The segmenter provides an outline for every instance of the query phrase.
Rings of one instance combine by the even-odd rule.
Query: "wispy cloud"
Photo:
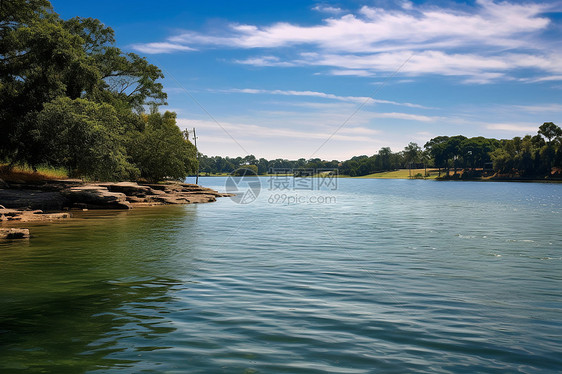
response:
[[[311,9],[320,12],[332,14],[339,14],[343,12],[343,11],[341,8],[337,7],[322,5],[317,5]]]
[[[536,133],[537,129],[536,124],[528,123],[519,124],[505,123],[496,123],[494,124],[489,124],[485,127],[490,130],[499,130],[508,132],[523,133]]]
[[[375,75],[375,73],[367,70],[361,69],[346,69],[348,70],[341,69],[338,69],[329,71],[330,76],[331,75],[338,76],[351,76],[366,77],[370,77]]]
[[[458,9],[414,4],[405,0],[399,9],[384,9],[371,6],[363,6],[354,13],[344,12],[339,8],[319,4],[312,9],[333,15],[317,25],[307,26],[283,22],[262,26],[246,24],[229,24],[226,32],[208,33],[184,31],[160,43],[135,44],[134,48],[145,53],[166,53],[191,50],[196,46],[202,48],[268,49],[270,54],[237,59],[237,63],[259,66],[280,67],[305,66],[327,66],[333,68],[329,74],[365,76],[393,71],[409,56],[413,56],[401,72],[413,76],[432,74],[451,76],[464,76],[463,81],[467,83],[487,83],[501,79],[511,79],[519,71],[530,69],[535,70],[535,81],[562,80],[562,55],[541,37],[553,22],[544,14],[561,5],[527,2],[523,4],[488,0],[477,0],[475,7]],[[279,48],[290,49],[280,57],[271,52]],[[310,52],[301,54],[303,46]]]
[[[317,97],[320,98],[340,101],[345,102],[352,102],[360,104],[387,104],[399,106],[403,106],[412,108],[429,109],[430,108],[417,104],[405,102],[406,103],[387,100],[376,99],[368,97],[354,96],[340,96],[333,94],[321,92],[311,91],[281,90],[271,90],[247,88],[241,89],[234,88],[232,89],[215,90],[215,91],[227,93],[263,94],[275,95],[292,96]]]
[[[235,136],[237,135],[241,138],[246,138],[250,133],[253,137],[277,139],[282,138],[296,140],[325,140],[326,134],[322,131],[306,131],[287,128],[276,128],[247,123],[231,122],[221,122],[221,126],[225,128]],[[350,127],[339,133],[333,138],[337,140],[356,142],[362,142],[371,140],[374,135],[381,134],[378,130],[361,127]],[[196,127],[202,129],[209,129],[216,130],[217,126],[215,122],[206,120],[196,120],[184,118],[179,118],[177,121],[180,128],[187,128]]]
[[[152,42],[154,43],[137,44],[133,44],[131,47],[143,53],[148,54],[157,54],[178,52],[195,51],[196,49],[180,44],[176,43],[164,42]]]
[[[511,105],[506,107],[511,110],[513,109],[526,112],[537,113],[542,113],[546,112],[551,113],[557,113],[562,114],[562,104],[553,104],[543,103],[545,104],[531,105]]]

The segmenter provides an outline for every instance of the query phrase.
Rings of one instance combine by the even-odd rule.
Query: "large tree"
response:
[[[73,100],[80,98],[99,103],[108,103],[118,111],[120,118],[126,118],[131,111],[142,112],[146,105],[160,105],[165,103],[166,96],[157,80],[163,77],[162,72],[155,66],[133,53],[124,54],[115,46],[114,31],[97,20],[90,18],[75,18],[65,21],[54,13],[48,1],[30,0],[1,0],[0,7],[0,131],[3,135],[0,139],[0,157],[10,161],[34,163],[41,160],[36,153],[38,149],[30,144],[29,139],[37,124],[37,117],[46,104],[60,97],[67,97]]]
[[[99,104],[83,99],[72,100],[67,97],[62,97],[46,104],[37,117],[37,125],[32,132],[30,142],[36,146],[40,153],[36,153],[43,160],[52,164],[66,167],[71,176],[84,176],[97,180],[115,180],[130,179],[136,177],[140,171],[127,160],[126,151],[121,138],[120,124],[114,108],[107,104]]]

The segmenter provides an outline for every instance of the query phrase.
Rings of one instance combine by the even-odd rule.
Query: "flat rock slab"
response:
[[[116,192],[110,192],[105,186],[95,185],[85,185],[83,186],[75,187],[62,191],[61,194],[73,203],[89,209],[102,208],[110,208],[129,209],[131,208],[130,203],[126,201],[126,196],[124,193]]]
[[[18,209],[33,209],[50,210],[54,211],[63,209],[63,208],[67,203],[67,199],[58,192],[36,190],[0,189],[0,204],[7,208]]]
[[[0,189],[0,204],[12,209],[37,209],[53,211],[60,211],[67,208],[90,209],[129,209],[133,206],[200,203],[213,202],[218,197],[233,196],[229,194],[220,193],[212,189],[192,184],[175,182],[157,183],[151,184],[147,183],[125,182],[85,183],[79,180],[55,180],[32,184],[24,184],[20,185],[12,183],[8,189]],[[5,214],[3,220],[25,220],[20,214],[11,216]],[[59,219],[53,215],[50,219]]]
[[[97,185],[107,188],[111,192],[116,192],[123,193],[128,196],[132,196],[143,197],[152,194],[153,192],[152,188],[148,186],[140,185],[136,183],[132,182],[121,182],[117,183],[101,183]]]
[[[25,210],[21,210],[9,209],[3,208],[5,209],[0,209],[0,223],[3,222],[13,221],[22,222],[47,221],[51,221],[56,220],[70,218],[70,213],[52,213],[46,214],[39,210],[31,211]]]
[[[30,235],[29,229],[15,228],[0,228],[0,240],[21,239],[29,239]]]

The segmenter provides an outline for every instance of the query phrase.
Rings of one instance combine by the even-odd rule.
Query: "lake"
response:
[[[127,211],[79,212],[78,218],[63,223],[28,225],[34,237],[28,242],[0,243],[0,373],[369,373],[449,373],[560,372],[562,364],[562,184],[457,182],[410,180],[341,179],[319,190],[297,189],[296,184],[278,188],[267,178],[262,178],[258,198],[248,204],[240,204],[227,197],[210,204],[146,208]],[[202,185],[225,191],[226,178],[199,178]]]

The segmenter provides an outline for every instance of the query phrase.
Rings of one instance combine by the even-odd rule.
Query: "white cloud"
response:
[[[343,12],[342,8],[329,6],[321,5],[317,5],[311,9],[313,9],[313,10],[325,13],[335,14],[339,14]]]
[[[267,48],[306,44],[314,45],[327,50],[349,52],[378,52],[398,49],[424,49],[428,46],[438,45],[452,47],[459,47],[468,45],[512,47],[531,46],[528,36],[535,32],[544,30],[548,26],[550,19],[539,16],[548,9],[545,5],[529,3],[522,5],[505,2],[496,3],[486,0],[480,0],[474,13],[462,12],[444,8],[426,7],[418,7],[416,12],[412,12],[413,5],[402,11],[363,6],[357,14],[347,14],[337,18],[327,18],[321,25],[311,26],[303,26],[282,22],[263,27],[237,24],[230,25],[230,35],[210,35],[193,32],[186,32],[170,38],[171,42],[227,46],[243,48]],[[518,35],[523,37],[513,38]]]
[[[485,127],[490,130],[498,130],[510,132],[525,133],[536,133],[537,129],[537,125],[530,123],[519,124],[503,123],[497,123],[495,124],[489,124]]]
[[[148,54],[155,54],[170,53],[184,51],[193,51],[196,49],[181,44],[166,42],[153,42],[155,43],[137,44],[132,45],[132,49],[133,48],[143,53]]]
[[[392,112],[390,113],[372,113],[373,118],[382,118],[399,119],[416,121],[427,122],[431,122],[436,121],[439,117],[433,117],[422,115],[404,113]]]
[[[542,82],[555,81],[562,81],[562,75],[549,75],[551,76],[546,76],[535,78],[525,78],[521,80],[530,83]]]
[[[376,73],[367,70],[357,69],[340,69],[336,70],[332,70],[329,72],[331,75],[338,76],[351,76],[368,77],[376,75],[374,74]]]
[[[318,5],[313,10],[332,13],[332,17],[325,19],[321,24],[309,26],[281,22],[263,26],[244,24],[229,24],[226,32],[204,33],[192,31],[182,32],[161,43],[135,44],[134,48],[145,53],[166,53],[192,50],[194,46],[213,48],[262,49],[291,48],[306,47],[310,52],[291,58],[281,58],[272,54],[238,59],[237,63],[267,67],[322,66],[332,67],[331,75],[344,75],[369,76],[382,72],[393,72],[411,56],[402,72],[412,76],[432,74],[451,76],[464,76],[464,82],[481,84],[512,77],[518,69],[537,69],[542,76],[537,76],[536,81],[558,80],[562,73],[562,58],[551,45],[541,39],[541,35],[553,22],[543,14],[556,8],[556,4],[495,2],[491,0],[478,0],[470,13],[466,7],[461,10],[434,6],[416,5],[408,1],[403,2],[400,9],[384,9],[364,5],[354,14],[350,13],[339,15],[341,8]]]
[[[508,109],[512,110],[514,109],[526,112],[536,113],[551,112],[557,113],[562,113],[562,104],[550,104],[544,103],[546,104],[532,105],[516,105],[508,106]]]
[[[260,94],[280,95],[287,96],[298,96],[315,97],[346,102],[352,102],[360,104],[387,104],[399,106],[403,106],[413,108],[417,108],[430,109],[418,104],[409,103],[405,102],[405,103],[387,100],[376,99],[368,97],[352,96],[340,96],[332,94],[320,92],[312,91],[281,90],[274,90],[256,89],[246,88],[244,89],[231,89],[219,90],[220,92],[231,93]]]
[[[290,67],[298,65],[292,62],[282,61],[278,57],[274,56],[262,56],[258,57],[250,58],[242,60],[235,60],[234,62],[242,64],[246,64],[256,66],[264,66]]]

